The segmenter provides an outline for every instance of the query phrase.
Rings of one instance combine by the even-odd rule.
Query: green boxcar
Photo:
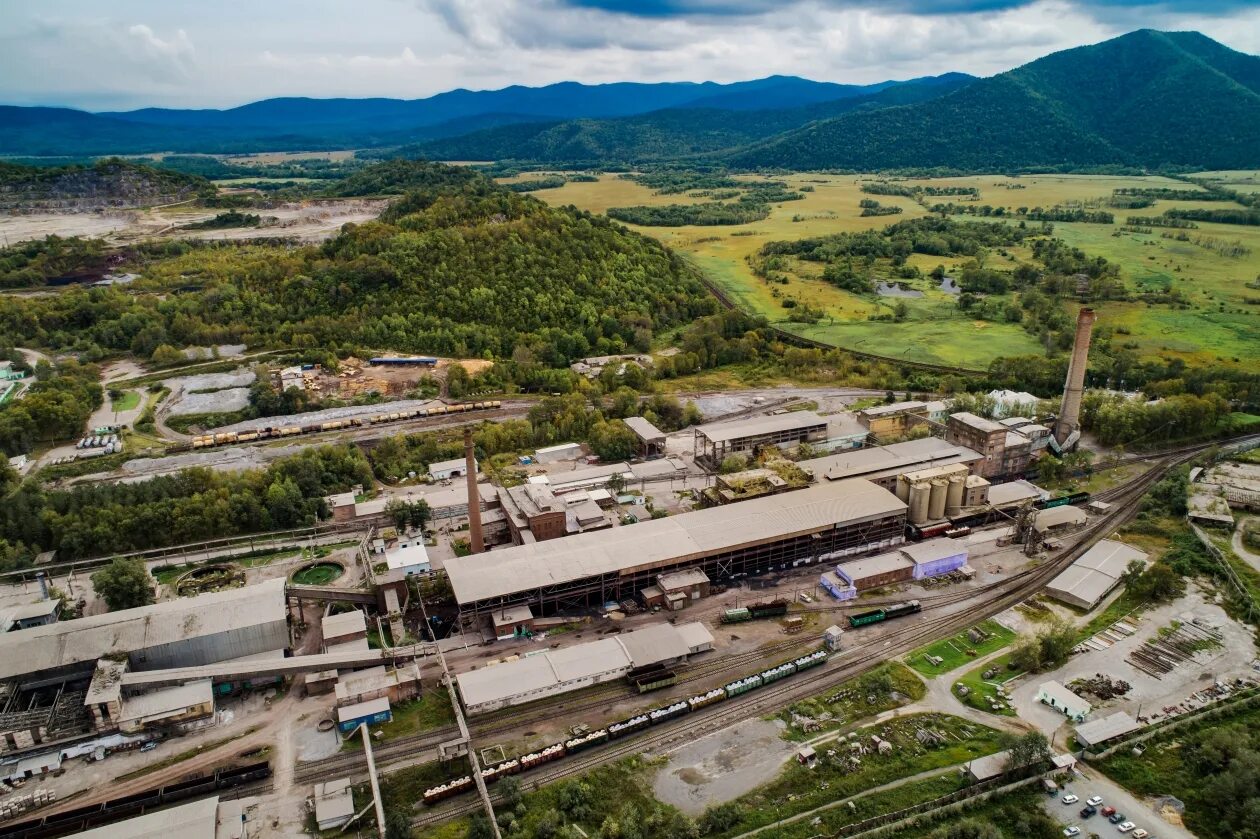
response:
[[[744,622],[752,619],[752,615],[748,609],[742,608],[730,609],[724,611],[721,618],[721,623],[733,623]]]

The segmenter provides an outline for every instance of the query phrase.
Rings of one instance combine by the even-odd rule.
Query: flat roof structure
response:
[[[893,415],[909,412],[927,411],[927,403],[920,401],[902,401],[884,405],[878,405],[861,409],[857,414],[870,418]]]
[[[433,474],[445,472],[458,471],[463,472],[466,467],[466,458],[462,457],[436,462],[429,465],[429,474]]]
[[[714,638],[707,628],[699,621],[675,626],[684,644],[694,653],[712,648]]]
[[[275,579],[258,584],[31,628],[0,636],[0,679],[65,668],[91,669],[99,658],[129,654],[133,669],[151,669],[216,662],[289,646],[284,579]]]
[[[1076,727],[1075,732],[1076,739],[1087,748],[1125,735],[1142,728],[1142,725],[1125,712],[1119,711],[1106,717],[1084,723]]]
[[[600,464],[565,472],[550,473],[545,477],[553,492],[562,493],[568,490],[585,488],[605,484],[609,478],[615,474],[621,475],[625,480],[630,480],[633,476],[629,465],[623,461],[618,463]]]
[[[494,610],[492,614],[492,622],[495,628],[506,626],[514,626],[521,623],[533,620],[534,616],[528,605],[517,605]]]
[[[418,537],[405,546],[401,545],[385,552],[387,567],[391,570],[400,570],[410,568],[416,568],[427,571],[430,566],[430,561],[427,554],[427,550],[421,538]]]
[[[659,443],[664,441],[667,435],[654,426],[651,422],[640,416],[623,418],[623,421],[639,438],[643,443]]]
[[[347,612],[328,615],[322,619],[322,634],[325,641],[363,634],[367,633],[367,624],[364,612],[359,609],[355,609]]]
[[[983,433],[1003,432],[1007,431],[1006,427],[995,421],[982,417],[970,412],[958,412],[950,415],[949,418]]]
[[[338,723],[343,723],[372,716],[390,710],[390,704],[388,698],[383,697],[337,708]]]
[[[711,645],[713,637],[698,623],[681,627],[663,623],[594,641],[542,652],[514,660],[458,674],[456,678],[461,697],[470,711],[485,710],[548,696],[615,678],[633,669],[684,658],[696,647]]]
[[[997,508],[1022,503],[1029,500],[1042,498],[1043,494],[1041,490],[1034,485],[1024,480],[1018,480],[1009,482],[991,485],[988,491],[988,499],[990,506]]]
[[[792,411],[780,414],[761,416],[737,421],[708,423],[696,427],[695,431],[714,443],[731,443],[739,440],[782,432],[815,428],[825,429],[828,421],[812,411]]]
[[[216,835],[219,800],[218,795],[207,798],[144,814],[136,817],[94,828],[75,834],[82,839],[182,839],[215,839]]]
[[[1010,750],[1004,750],[993,754],[973,759],[967,765],[967,771],[976,782],[987,780],[998,776],[1006,772],[1010,761]]]
[[[575,535],[561,540],[522,545],[448,560],[445,566],[456,599],[464,609],[474,606],[490,607],[505,599],[542,600],[545,590],[585,580],[629,577],[641,572],[655,574],[698,563],[737,549],[765,545],[820,533],[830,534],[812,549],[822,553],[851,535],[858,540],[864,535],[843,533],[844,528],[887,520],[889,534],[869,534],[875,546],[903,524],[906,504],[887,491],[865,480],[828,482],[801,490],[600,531]],[[605,587],[595,587],[603,596]]]
[[[800,461],[798,465],[817,476],[833,481],[854,478],[873,480],[936,466],[946,466],[961,463],[969,464],[983,459],[981,454],[969,449],[932,436],[906,442],[846,451],[822,457]]]
[[[1050,596],[1083,609],[1091,609],[1117,586],[1133,560],[1147,561],[1147,554],[1139,549],[1114,540],[1101,540],[1056,577],[1047,585],[1046,590]]]
[[[702,585],[710,582],[710,578],[700,568],[692,568],[660,575],[658,579],[658,585],[664,590],[668,591],[698,585]]]
[[[341,826],[347,823],[354,813],[351,785],[348,777],[315,784],[313,790],[317,827],[321,830],[326,830]]]
[[[1064,505],[1038,511],[1033,522],[1033,528],[1038,532],[1045,532],[1053,528],[1071,525],[1082,525],[1088,520],[1085,512],[1079,508],[1069,505]]]
[[[914,563],[899,551],[894,551],[843,563],[839,568],[840,572],[853,581],[863,580],[882,575],[911,569]]]
[[[123,698],[122,709],[118,722],[122,723],[131,722],[143,723],[150,720],[159,720],[182,712],[191,707],[213,703],[213,693],[211,679],[204,679],[183,685],[157,689],[147,693]]]

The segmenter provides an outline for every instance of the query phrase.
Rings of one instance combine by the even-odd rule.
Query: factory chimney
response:
[[[465,428],[464,433],[468,502],[469,530],[470,549],[472,553],[480,553],[484,551],[484,544],[480,511],[480,498],[477,475],[478,471],[475,457],[472,432],[471,428]]]
[[[1055,424],[1054,435],[1055,441],[1061,446],[1070,446],[1069,438],[1079,431],[1079,418],[1093,324],[1097,318],[1092,308],[1082,308],[1079,312],[1073,348],[1067,375],[1062,403],[1058,418]]]

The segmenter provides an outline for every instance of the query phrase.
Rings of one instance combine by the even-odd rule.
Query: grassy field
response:
[[[782,711],[779,716],[788,727],[784,735],[788,739],[803,741],[815,737],[818,733],[837,729],[862,719],[922,698],[927,693],[925,684],[900,662],[893,660],[868,673],[845,682],[823,693],[801,701]],[[811,718],[819,722],[817,730],[807,733],[791,725],[794,715]]]
[[[955,680],[968,688],[968,696],[959,697],[962,702],[974,708],[987,712],[1007,716],[1015,716],[1014,711],[998,696],[997,687],[1021,675],[1022,671],[1008,669],[1011,654],[1007,653],[986,664],[977,666]],[[1005,707],[994,710],[989,700],[996,697]],[[982,673],[991,669],[998,671],[991,679],[985,680]],[[954,686],[954,694],[959,695]]]
[[[111,399],[111,408],[116,412],[120,412],[132,410],[138,406],[140,402],[140,395],[138,391],[132,390],[122,391],[121,397],[115,399]]]
[[[820,279],[820,265],[791,264],[789,285],[770,285],[753,275],[747,260],[767,242],[878,228],[927,213],[915,200],[898,196],[876,196],[881,204],[902,207],[900,216],[860,217],[861,182],[875,177],[801,173],[775,177],[794,187],[813,186],[803,199],[774,205],[767,219],[740,225],[634,228],[657,238],[686,256],[733,300],[795,334],[843,347],[913,360],[982,368],[995,356],[1042,353],[1038,340],[1018,325],[975,321],[956,308],[954,297],[934,287],[927,278],[908,283],[924,296],[909,298],[851,294]],[[1128,215],[1157,215],[1171,207],[1209,206],[1209,202],[1161,201],[1143,210],[1114,210],[1116,224],[1055,223],[1055,234],[1072,245],[1121,264],[1123,280],[1135,291],[1166,287],[1180,290],[1191,301],[1189,309],[1124,302],[1099,303],[1100,323],[1128,331],[1123,341],[1142,356],[1176,355],[1190,362],[1260,360],[1260,306],[1260,294],[1245,285],[1260,277],[1260,227],[1202,223],[1188,234],[1209,241],[1207,245],[1149,234],[1119,231]],[[910,181],[906,184],[976,187],[980,192],[979,203],[1011,209],[1105,200],[1117,187],[1188,187],[1185,183],[1161,177],[1042,175],[1017,177],[986,176]],[[614,206],[690,203],[704,200],[683,194],[663,195],[612,174],[593,182],[575,182],[533,194],[552,205],[573,205],[599,214]],[[786,321],[785,298],[825,311],[824,320],[814,324]],[[1233,189],[1260,188],[1260,172],[1210,173]],[[899,302],[906,302],[908,317],[901,323],[869,321],[869,316],[889,311]],[[939,263],[950,269],[962,261],[915,255],[908,261],[926,273]],[[1210,247],[1211,242],[1239,242],[1251,252],[1241,257],[1227,256]],[[999,268],[1013,259],[991,253],[988,265]],[[1016,248],[1010,257],[1028,258]],[[958,199],[927,198],[932,203]]]
[[[918,649],[906,655],[906,663],[917,672],[929,677],[949,672],[967,663],[973,659],[987,655],[1006,646],[1016,637],[1016,633],[992,620],[986,620],[978,628],[988,636],[979,643],[972,643],[966,631]],[[929,657],[942,659],[941,665],[933,664]]]
[[[892,751],[882,754],[871,750],[854,766],[849,763],[849,748],[839,749],[831,742],[820,747],[818,765],[811,769],[791,761],[775,780],[737,800],[740,816],[738,823],[716,836],[731,836],[901,778],[949,766],[998,751],[1003,746],[999,731],[956,717],[943,714],[916,714],[862,728],[857,739],[869,746],[871,734],[893,743]],[[937,746],[923,746],[916,739],[920,731],[933,731],[944,735],[944,740]],[[825,757],[824,752],[833,749],[837,751],[835,758]]]

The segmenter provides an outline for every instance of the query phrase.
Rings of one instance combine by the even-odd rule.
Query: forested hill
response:
[[[122,208],[147,206],[184,200],[214,192],[214,188],[206,179],[119,159],[105,159],[91,166],[33,167],[0,162],[0,209],[24,208],[52,209],[59,208],[92,209],[111,207]]]
[[[941,166],[976,170],[1036,166],[1119,164],[1143,166],[1181,165],[1208,168],[1249,168],[1260,164],[1260,58],[1236,52],[1198,33],[1142,30],[1096,45],[1056,53],[1006,73],[976,82],[948,96],[905,107],[842,115],[785,134],[730,156],[727,163],[735,167],[838,168],[868,169]]]
[[[497,160],[510,159],[550,163],[608,163],[664,160],[737,148],[813,122],[845,113],[922,101],[938,97],[970,84],[974,77],[955,73],[885,87],[873,93],[788,108],[725,110],[716,106],[729,100],[719,97],[703,107],[676,108],[614,119],[589,119],[527,123],[494,127],[455,137],[399,148],[398,154],[449,160]]]
[[[149,356],[159,347],[245,341],[248,345],[415,352],[464,357],[531,358],[545,365],[560,365],[582,355],[648,349],[655,331],[686,324],[717,309],[688,264],[657,242],[574,208],[551,208],[532,197],[514,193],[465,168],[406,161],[365,169],[358,183],[371,192],[389,191],[397,183],[412,186],[378,221],[349,226],[323,245],[292,249],[269,245],[179,245],[168,258],[148,261],[143,278],[128,286],[71,291],[41,299],[0,295],[0,335],[18,345],[130,351]]]

